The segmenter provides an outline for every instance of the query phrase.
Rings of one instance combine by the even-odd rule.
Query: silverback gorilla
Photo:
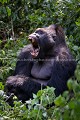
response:
[[[32,94],[34,93],[36,94],[41,88],[42,86],[43,90],[46,86],[54,87],[56,96],[63,93],[63,91],[67,90],[67,81],[70,77],[74,75],[74,72],[76,68],[76,63],[73,58],[68,48],[67,47],[65,40],[65,36],[63,31],[61,27],[57,25],[50,25],[49,27],[39,28],[33,33],[29,35],[29,41],[31,41],[31,44],[28,45],[22,49],[18,57],[18,62],[17,60],[16,67],[14,73],[14,75],[7,78],[6,87],[6,92],[9,97],[12,93],[17,96],[20,101],[21,99],[23,103],[24,102],[30,98],[32,98]]]

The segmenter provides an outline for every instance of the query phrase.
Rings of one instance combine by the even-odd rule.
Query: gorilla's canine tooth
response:
[[[34,41],[36,40],[32,39],[32,43],[36,42]]]

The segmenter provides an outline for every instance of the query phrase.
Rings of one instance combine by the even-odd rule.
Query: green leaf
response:
[[[11,14],[11,9],[8,7],[6,7],[6,9],[9,17]]]
[[[3,86],[2,82],[0,82],[0,89],[3,90],[4,90],[4,84]]]
[[[80,26],[80,17],[79,17],[76,22],[75,22],[77,26]]]
[[[79,48],[78,46],[73,46],[73,50],[77,51]]]
[[[7,3],[7,0],[0,0],[0,2],[4,4],[5,3]]]
[[[5,55],[5,51],[3,50],[1,50],[2,54]]]
[[[0,90],[0,96],[3,96],[4,95],[4,91],[2,90]]]
[[[79,64],[80,61],[79,61],[77,67],[76,72],[75,70],[75,75],[78,81],[80,81],[80,62]]]
[[[64,105],[65,103],[65,98],[60,95],[60,96],[55,99],[54,101],[55,105],[60,106]]]
[[[69,107],[70,109],[74,109],[75,107],[75,101],[70,101],[69,103]]]
[[[33,98],[37,98],[37,95],[33,93]]]
[[[67,85],[70,91],[71,90],[73,89],[73,82],[71,78],[69,81],[68,79]]]

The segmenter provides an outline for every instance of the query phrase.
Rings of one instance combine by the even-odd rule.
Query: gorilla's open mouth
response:
[[[33,47],[33,52],[32,50],[31,54],[33,57],[37,57],[39,53],[40,47],[36,39],[35,39],[31,36],[29,36],[29,42],[30,40]]]

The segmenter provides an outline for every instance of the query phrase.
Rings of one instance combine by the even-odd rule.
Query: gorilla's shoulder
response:
[[[19,51],[24,52],[33,50],[32,44],[29,44],[25,46]]]
[[[17,56],[24,54],[26,54],[28,52],[34,51],[33,50],[32,44],[29,44],[20,49],[19,50],[17,54]]]

